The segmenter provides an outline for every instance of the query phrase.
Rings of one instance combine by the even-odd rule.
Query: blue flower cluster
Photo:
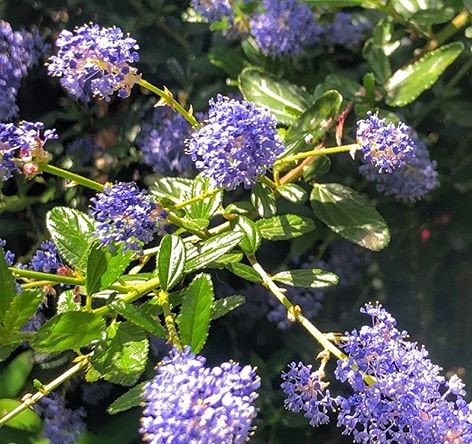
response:
[[[41,244],[40,249],[36,251],[31,260],[31,267],[34,271],[38,271],[48,273],[54,272],[63,266],[62,260],[60,259],[58,250],[53,241],[46,241]]]
[[[363,155],[364,162],[372,164],[379,173],[390,173],[396,169],[402,167],[414,158],[417,149],[414,141],[411,137],[412,129],[402,122],[397,127],[392,123],[387,124],[385,119],[380,119],[376,113],[368,112],[367,119],[358,121],[356,135],[358,144]]]
[[[217,187],[223,187],[229,190],[235,189],[239,184],[243,184],[247,188],[254,186],[258,177],[264,174],[274,163],[278,155],[282,153],[284,148],[276,130],[276,121],[269,111],[257,107],[253,104],[246,101],[239,101],[218,95],[216,101],[211,99],[209,113],[205,125],[193,133],[188,141],[187,151],[195,163],[196,168],[212,179]]]
[[[370,181],[375,182],[378,191],[388,196],[394,196],[395,199],[406,203],[416,201],[422,198],[439,186],[438,175],[436,168],[436,162],[430,159],[429,152],[425,144],[415,137],[414,138],[417,147],[415,156],[404,165],[388,174],[380,174],[370,163],[361,165],[359,168],[360,173]]]
[[[50,444],[75,444],[79,436],[85,428],[84,419],[86,415],[83,408],[72,410],[66,407],[65,401],[59,394],[55,393],[47,397],[42,398],[36,405],[36,409],[38,413],[44,420],[43,434],[49,440]]]
[[[0,248],[2,248],[4,252],[4,257],[6,262],[9,267],[13,266],[13,265],[15,261],[15,254],[9,250],[5,250],[6,242],[4,239],[0,239]]]
[[[66,150],[67,154],[79,160],[82,165],[85,165],[91,162],[94,156],[94,154],[100,151],[100,147],[95,143],[92,137],[86,136],[74,139],[71,143],[67,145]]]
[[[298,381],[306,381],[308,369],[304,366],[292,364],[291,369],[284,378],[284,390],[288,397],[286,407],[297,412],[301,410],[297,395],[303,391],[303,400],[309,407],[301,406],[313,426],[326,421],[326,414],[329,408],[338,413],[338,426],[343,428],[343,434],[351,434],[355,442],[366,444],[373,442],[385,444],[433,444],[455,442],[472,443],[472,405],[463,400],[465,396],[464,383],[455,375],[448,380],[440,374],[441,368],[431,362],[425,349],[407,340],[408,333],[397,329],[395,319],[380,305],[367,304],[361,311],[371,317],[372,325],[345,334],[346,338],[341,348],[348,358],[338,360],[335,376],[340,382],[348,382],[353,391],[353,395],[332,397],[316,379],[316,373],[310,377],[316,382],[302,384]],[[304,386],[317,388],[311,390],[312,396]]]
[[[129,97],[132,87],[140,78],[135,67],[129,65],[139,60],[138,51],[139,47],[136,40],[123,33],[121,29],[116,27],[108,28],[101,27],[96,24],[88,24],[75,28],[73,32],[65,30],[61,32],[56,42],[57,50],[57,55],[50,58],[48,69],[50,75],[60,77],[61,85],[76,98],[88,102],[94,95],[109,101],[116,92],[120,98]]]
[[[189,123],[179,114],[172,111],[168,108],[161,107],[157,107],[154,111],[151,121],[147,122],[142,125],[141,133],[136,140],[136,144],[142,153],[143,157],[145,163],[153,168],[154,172],[161,175],[178,175],[189,171],[192,166],[192,162],[189,156],[186,155],[184,149],[186,138],[190,135],[191,127]]]
[[[188,348],[181,352],[174,350],[158,365],[156,375],[152,381],[146,385],[143,393],[144,407],[140,431],[146,443],[157,444],[161,443],[174,444],[206,444],[210,443],[227,444],[242,444],[246,442],[252,430],[252,422],[256,415],[255,401],[258,396],[256,392],[260,385],[260,380],[251,366],[242,367],[236,362],[227,362],[212,368],[205,367],[205,358],[194,355]]]
[[[326,43],[331,47],[337,46],[352,50],[357,50],[366,37],[367,32],[373,27],[368,21],[360,19],[349,13],[345,12],[339,12],[335,14],[334,21],[325,28],[325,35]]]
[[[232,20],[234,13],[229,0],[192,0],[191,3],[192,8],[199,14],[211,23],[212,22],[216,22],[225,19]]]
[[[57,135],[55,130],[44,130],[44,124],[40,122],[35,123],[24,121],[17,126],[11,123],[0,123],[0,181],[5,181],[11,177],[13,173],[19,171],[14,159],[18,159],[27,163],[33,160],[41,162],[47,161],[49,157],[48,153],[44,149],[44,145],[48,140],[57,139]],[[23,172],[27,174],[34,172],[30,169],[24,167]]]
[[[21,80],[26,76],[29,68],[32,67],[43,54],[45,47],[44,43],[36,30],[30,33],[23,30],[19,31],[14,31],[9,23],[4,21],[0,20],[0,121],[5,122],[18,114],[18,107],[16,103],[16,99]]]
[[[307,5],[297,0],[264,0],[262,4],[263,11],[254,15],[250,22],[251,29],[251,33],[262,53],[271,56],[296,56],[301,54],[305,48],[319,42],[324,29],[317,23],[314,15]]]
[[[124,248],[140,252],[143,245],[148,243],[152,240],[157,229],[157,223],[162,214],[147,192],[139,189],[135,183],[126,183],[120,182],[118,183],[105,185],[104,191],[91,199],[93,205],[89,213],[96,219],[96,230],[95,234],[101,244],[114,248],[116,244],[123,244]]]

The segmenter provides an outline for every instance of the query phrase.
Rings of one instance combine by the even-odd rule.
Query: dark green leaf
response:
[[[262,239],[261,234],[255,222],[244,216],[238,216],[236,227],[244,234],[244,237],[241,239],[240,246],[245,253],[248,254],[253,255],[257,250],[260,246]]]
[[[93,233],[95,229],[93,221],[89,216],[75,209],[63,207],[56,207],[47,213],[46,224],[52,238],[60,253],[61,257],[67,261],[72,266],[82,271],[86,270],[87,256],[90,246],[94,240]]]
[[[293,287],[314,288],[322,288],[335,285],[339,282],[338,276],[333,273],[321,270],[322,269],[295,269],[293,270],[285,271],[278,273],[272,277],[274,280]]]
[[[290,83],[285,80],[281,80],[270,74],[254,68],[245,68],[239,76],[239,86],[246,100],[251,101],[268,108],[274,115],[280,123],[288,125],[294,123],[296,118],[311,104],[310,95],[299,87]]]
[[[36,313],[38,307],[44,299],[44,293],[39,289],[27,289],[15,296],[15,297],[11,302],[8,308],[3,321],[4,326],[6,329],[11,331],[18,330]]]
[[[146,333],[129,322],[122,322],[110,325],[107,330],[107,339],[101,343],[96,347],[92,359],[92,363],[97,370],[102,374],[104,378],[110,382],[126,386],[130,386],[135,384],[143,372],[146,365],[149,345]]]
[[[276,201],[275,197],[271,189],[268,185],[258,182],[252,190],[251,195],[251,201],[253,205],[260,217],[266,218],[275,215],[277,210]]]
[[[413,14],[409,19],[409,20],[417,25],[423,29],[427,30],[433,25],[437,24],[446,23],[454,17],[454,8],[442,8],[440,9],[432,9],[420,10]]]
[[[305,189],[298,185],[292,183],[288,183],[277,188],[277,192],[283,197],[291,202],[300,204],[304,203],[308,199],[308,195]]]
[[[27,381],[33,367],[32,351],[26,351],[15,357],[0,373],[0,398],[12,398],[17,397]]]
[[[251,267],[247,265],[239,263],[230,264],[226,265],[226,268],[234,274],[248,281],[258,283],[262,283],[262,279],[258,273]]]
[[[333,184],[315,184],[310,198],[312,207],[316,216],[335,232],[349,240],[365,248],[375,251],[381,250],[387,246],[390,240],[390,235],[387,224],[383,218],[366,198],[366,197],[349,188],[339,184],[331,183]]]
[[[391,106],[404,106],[412,102],[422,93],[427,89],[431,88],[448,66],[454,62],[464,49],[464,45],[459,41],[443,46],[426,54],[419,60],[411,64],[407,65],[395,72],[385,85],[387,96],[386,103]]]
[[[4,254],[4,250],[0,247],[0,322],[2,322],[7,312],[9,306],[11,302],[16,296],[16,284],[12,274],[9,270],[5,258]]]
[[[232,295],[222,299],[216,300],[213,305],[211,313],[211,319],[214,320],[222,317],[233,310],[244,304],[246,301],[245,297],[241,295]]]
[[[325,175],[330,171],[331,167],[331,160],[329,156],[323,155],[319,155],[315,157],[313,162],[304,168],[303,174],[303,178],[306,182],[310,182]]]
[[[256,222],[263,238],[271,240],[284,240],[298,237],[315,229],[315,225],[312,219],[307,218],[292,214],[285,215],[277,216],[267,219],[262,219]]]
[[[42,426],[42,422],[39,416],[31,409],[27,409],[22,412],[13,418],[4,425],[18,430],[22,430],[31,432],[35,432],[40,430]],[[18,407],[22,402],[12,399],[0,399],[0,416],[4,416],[4,415]]]
[[[51,352],[69,350],[74,350],[88,345],[92,342],[100,339],[105,328],[105,321],[99,316],[91,313],[83,312],[65,312],[54,317],[41,326],[31,342],[32,347],[40,351]]]
[[[186,256],[185,246],[182,240],[177,236],[167,234],[162,239],[157,257],[157,273],[160,283],[162,289],[166,291],[172,288],[182,278],[184,271]]]
[[[131,408],[140,406],[143,402],[142,393],[145,386],[149,381],[145,381],[136,385],[118,398],[107,408],[107,413],[112,415],[131,409]]]
[[[198,353],[203,347],[207,338],[210,324],[212,308],[214,300],[213,284],[209,275],[204,274],[200,274],[192,281],[185,291],[179,318],[179,329],[182,341],[185,345],[189,345],[194,353]]]
[[[225,208],[224,213],[227,214],[238,214],[247,215],[253,213],[255,213],[255,209],[253,205],[250,201],[238,201],[230,204]]]

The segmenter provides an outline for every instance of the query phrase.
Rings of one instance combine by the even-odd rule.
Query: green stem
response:
[[[162,290],[159,294],[158,300],[158,304],[162,307],[165,323],[169,338],[171,342],[180,352],[183,348],[177,330],[174,319],[174,316],[171,310],[168,296],[168,292]]]
[[[185,118],[192,126],[197,127],[200,125],[199,123],[193,115],[191,111],[187,111],[173,96],[171,92],[167,90],[163,90],[155,86],[143,79],[138,80],[139,85],[147,89],[160,97],[169,105],[173,108]]]
[[[194,229],[188,226],[184,220],[175,215],[171,213],[169,213],[166,218],[168,222],[169,222],[197,236],[202,239],[204,239],[208,237],[206,233],[200,230]]]
[[[83,285],[85,281],[83,279],[64,276],[47,273],[39,272],[28,270],[21,269],[10,267],[9,270],[15,275],[20,277],[29,278],[35,279],[43,281],[50,281],[60,283],[75,285]]]
[[[316,149],[300,153],[294,155],[288,156],[279,160],[275,164],[276,166],[281,164],[288,163],[314,156],[335,154],[359,149],[359,144],[348,144],[350,145],[345,145],[337,147],[330,148]]]
[[[1,418],[0,419],[0,427],[4,426],[9,421],[24,411],[30,408],[41,399],[46,396],[63,383],[74,376],[79,373],[89,365],[88,358],[83,356],[79,362],[57,378],[48,384],[42,387],[39,391],[34,394],[28,394],[24,396],[21,404]]]
[[[104,185],[90,179],[88,179],[80,175],[76,174],[55,166],[44,163],[38,163],[38,166],[41,171],[49,173],[62,178],[67,179],[78,184],[103,193]]]
[[[269,186],[271,189],[275,190],[277,187],[276,183],[268,178],[267,176],[261,176],[260,178],[260,182],[265,184]]]
[[[220,192],[222,191],[221,187],[213,190],[205,192],[198,196],[189,199],[182,202],[171,207],[169,208],[172,210],[177,210],[182,208],[186,206],[203,200],[210,197],[214,196]]]
[[[34,288],[41,287],[50,286],[56,284],[56,282],[44,280],[40,281],[30,282],[29,283],[21,284],[21,288],[24,289]]]

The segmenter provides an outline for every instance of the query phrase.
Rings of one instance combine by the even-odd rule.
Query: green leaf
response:
[[[96,369],[100,372],[107,381],[126,386],[131,386],[135,384],[144,371],[147,361],[149,345],[146,333],[129,322],[122,322],[110,325],[107,330],[107,338],[96,347],[92,359],[92,363]]]
[[[331,160],[329,156],[323,155],[319,155],[315,157],[314,161],[305,168],[303,172],[303,178],[306,182],[310,182],[321,177],[325,175],[330,171],[331,167]]]
[[[22,412],[13,418],[9,421],[4,424],[7,426],[18,430],[22,430],[31,432],[35,432],[40,430],[42,426],[42,422],[39,416],[31,409],[27,409]],[[0,416],[2,417],[19,406],[22,402],[12,399],[0,399]]]
[[[189,217],[193,219],[211,219],[222,203],[223,197],[223,190],[214,195],[193,203],[185,208]],[[190,198],[198,197],[204,194],[209,193],[215,190],[215,187],[211,185],[210,179],[199,176],[193,181],[192,190]]]
[[[261,234],[255,222],[244,216],[238,216],[236,227],[244,234],[244,237],[241,239],[240,246],[245,253],[247,254],[254,255],[257,250],[260,246],[262,239]]]
[[[27,289],[15,296],[15,297],[11,302],[4,317],[3,324],[6,329],[11,331],[18,330],[35,314],[44,297],[43,292],[39,289]]]
[[[166,335],[164,330],[157,317],[156,317],[151,314],[144,308],[123,302],[124,301],[113,301],[110,305],[113,310],[135,325],[156,336],[161,337],[165,337]]]
[[[28,351],[24,352],[14,358],[0,374],[0,398],[12,398],[17,397],[27,381],[33,367],[32,351]]]
[[[187,252],[187,260],[185,266],[185,273],[190,273],[204,267],[208,264],[216,260],[224,254],[228,252],[238,245],[243,236],[242,232],[234,231],[229,233],[225,233],[213,237],[203,242],[197,247]]]
[[[251,193],[251,201],[253,205],[260,217],[266,218],[275,215],[277,210],[276,201],[275,197],[271,189],[268,185],[258,182],[252,190]]]
[[[315,184],[310,198],[312,207],[316,216],[326,224],[332,230],[347,239],[363,247],[374,251],[378,251],[386,247],[390,240],[390,235],[388,227],[384,219],[371,204],[366,197],[347,187],[340,184],[333,183],[331,184]]]
[[[9,269],[5,259],[4,250],[0,247],[0,322],[2,322],[6,314],[11,302],[16,296],[16,284],[12,274]]]
[[[221,257],[214,261],[209,264],[209,266],[216,268],[225,266],[226,265],[230,263],[236,263],[241,261],[243,257],[243,253],[239,252],[231,252],[233,253],[228,253],[221,256]]]
[[[91,313],[83,312],[65,312],[54,317],[41,326],[31,342],[31,346],[37,350],[47,352],[56,352],[67,350],[74,350],[88,345],[92,342],[100,339],[105,328],[105,321],[99,316]]]
[[[296,118],[311,104],[310,95],[299,87],[284,80],[279,79],[272,75],[255,68],[250,67],[243,70],[239,76],[239,87],[245,98],[245,99],[268,108],[276,118],[279,123],[289,125],[295,122]]]
[[[160,199],[167,199],[176,204],[188,199],[191,193],[193,180],[189,179],[174,177],[165,177],[157,180],[150,188],[150,193],[159,198]]]
[[[57,302],[57,312],[58,314],[66,312],[75,311],[80,311],[81,306],[80,305],[80,295],[78,298],[74,291],[75,290],[66,290],[59,295]]]
[[[224,213],[225,214],[239,214],[246,215],[255,213],[255,209],[253,205],[250,201],[238,201],[230,204],[225,208]]]
[[[157,256],[157,272],[162,290],[167,291],[177,284],[184,274],[184,270],[186,257],[186,252],[184,242],[177,236],[167,234],[162,239]]]
[[[242,278],[248,281],[256,283],[262,283],[263,281],[259,274],[250,266],[243,264],[239,263],[230,264],[226,265],[227,269],[237,276]]]
[[[304,203],[308,199],[308,195],[305,189],[298,185],[292,183],[288,183],[277,188],[277,192],[283,197],[287,200],[291,202],[300,204]]]
[[[420,10],[415,13],[408,19],[423,29],[427,30],[433,25],[438,24],[445,23],[451,20],[454,16],[454,8],[443,8],[439,9],[432,9]]]
[[[338,276],[333,273],[321,270],[322,269],[295,269],[293,270],[285,271],[278,273],[271,278],[274,280],[294,287],[313,288],[322,288],[338,284],[339,279]]]
[[[145,381],[140,383],[133,387],[114,401],[107,409],[107,413],[113,415],[130,409],[141,405],[143,401],[142,393],[146,384],[150,381]]]
[[[52,238],[60,253],[61,257],[67,261],[71,266],[82,271],[86,271],[87,256],[90,246],[94,240],[93,233],[95,229],[93,221],[89,216],[75,209],[63,207],[55,207],[46,215],[46,224]]]
[[[284,240],[298,237],[315,229],[315,225],[312,219],[292,214],[285,215],[277,216],[267,219],[262,219],[256,222],[263,238],[271,240]]]
[[[285,141],[287,148],[284,155],[290,155],[295,153],[312,149],[324,136],[339,113],[342,102],[342,97],[338,91],[331,90],[326,92],[315,101],[297,120],[287,131]]]
[[[213,286],[210,275],[205,274],[200,274],[192,281],[185,291],[180,313],[179,318],[179,330],[183,344],[189,345],[194,353],[198,353],[203,347],[207,338],[209,329],[214,298]]]
[[[306,3],[310,5],[317,6],[333,8],[354,7],[371,8],[375,9],[377,7],[377,3],[372,0],[305,0]]]
[[[460,42],[455,42],[439,48],[428,53],[414,63],[407,65],[395,72],[385,85],[387,96],[386,103],[391,106],[403,106],[407,105],[413,101],[422,93],[427,89],[431,88],[448,66],[454,62],[464,49],[464,45]]]
[[[214,302],[211,313],[211,319],[214,320],[224,316],[225,315],[230,312],[242,305],[246,302],[246,298],[241,295],[232,295],[221,299],[219,299]]]

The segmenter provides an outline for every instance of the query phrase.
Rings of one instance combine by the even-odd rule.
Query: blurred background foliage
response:
[[[358,313],[359,307],[368,300],[380,300],[398,320],[401,329],[408,330],[413,340],[426,345],[434,362],[463,376],[470,387],[472,383],[472,321],[472,198],[472,77],[469,73],[470,48],[466,48],[463,63],[459,61],[428,91],[412,104],[400,109],[402,118],[428,139],[431,156],[438,162],[440,186],[431,196],[415,205],[406,205],[382,196],[358,175],[356,165],[343,156],[336,159],[324,181],[345,183],[368,194],[388,221],[392,234],[391,245],[380,253],[370,253],[367,262],[353,271],[359,275],[353,285],[343,285],[327,290],[315,323],[324,331],[342,332],[366,322]],[[325,48],[316,48],[298,60],[269,60],[248,43],[230,42],[210,30],[208,24],[192,20],[187,1],[143,0],[3,0],[0,4],[0,17],[11,23],[14,29],[36,27],[51,45],[59,32],[90,21],[108,26],[115,25],[130,33],[141,45],[139,68],[149,82],[167,87],[187,106],[192,104],[196,111],[205,111],[208,99],[218,93],[237,94],[236,79],[243,66],[256,65],[313,91],[326,89],[328,85],[347,91],[362,82],[362,75],[370,69],[359,51],[337,51],[327,56]],[[18,101],[21,119],[44,121],[47,127],[57,127],[61,139],[50,145],[56,164],[101,181],[134,179],[149,186],[153,179],[150,169],[144,166],[133,143],[143,119],[149,115],[157,99],[136,87],[129,99],[80,105],[63,91],[56,79],[48,78],[43,65],[35,67],[21,85]],[[333,424],[313,430],[302,416],[284,411],[279,375],[289,361],[301,359],[309,363],[317,353],[317,348],[298,326],[283,331],[259,314],[261,292],[254,287],[243,286],[237,278],[224,271],[216,271],[213,276],[221,295],[237,292],[245,295],[249,303],[215,325],[204,353],[212,364],[231,358],[256,365],[263,382],[259,404],[260,411],[253,443],[338,443],[351,441],[341,439]],[[61,182],[51,177],[39,177],[29,182],[20,177],[15,181],[9,181],[0,192],[0,238],[7,239],[9,248],[26,259],[47,236],[43,221],[46,211],[60,204],[86,209],[90,194],[79,187],[63,189]],[[136,409],[111,418],[105,409],[123,390],[116,386],[98,405],[87,404],[89,432],[81,437],[80,443],[121,443],[140,442],[137,431],[140,412]],[[290,242],[279,242],[262,246],[261,261],[274,271],[300,255],[320,255],[327,232],[320,225],[316,232]],[[33,377],[48,380],[62,369],[62,357],[36,355]],[[401,45],[391,63],[397,68],[409,60],[414,49],[425,43],[396,26],[394,31],[402,35]],[[75,138],[85,136],[92,138],[99,148],[89,163],[79,154],[68,153],[66,148]],[[0,431],[0,442],[41,442],[15,432]],[[67,387],[71,405],[82,404],[79,383]],[[376,10],[358,10],[375,24],[381,16]],[[463,6],[459,1],[448,1],[443,4],[459,12]],[[348,263],[354,259],[347,249],[342,259]]]

